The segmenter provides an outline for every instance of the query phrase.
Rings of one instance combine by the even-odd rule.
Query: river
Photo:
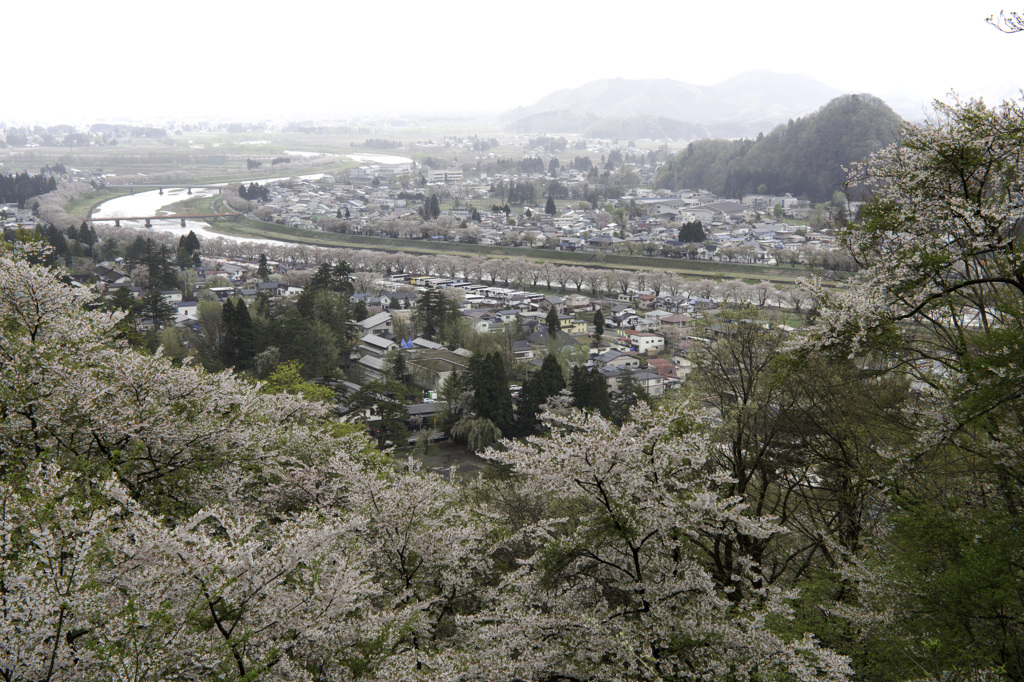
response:
[[[171,204],[191,198],[216,195],[217,189],[193,189],[190,196],[186,188],[166,188],[162,190],[140,192],[112,199],[102,203],[92,213],[92,218],[108,218],[124,216],[151,216],[166,214],[162,209]],[[180,218],[171,217],[166,220],[152,220],[152,230],[166,232],[181,236],[193,231],[201,239],[213,239],[220,238],[234,241],[273,244],[284,244],[285,242],[269,239],[241,238],[213,232],[208,222],[197,220],[186,220],[186,225],[182,227]],[[147,230],[143,221],[122,221],[121,226],[134,227],[140,230]]]
[[[94,209],[91,217],[96,218],[128,216],[153,216],[168,213],[163,210],[166,206],[191,198],[216,195],[215,189],[193,189],[191,196],[185,187],[140,192],[112,199],[102,203]],[[209,223],[198,220],[187,220],[183,228],[180,219],[171,217],[166,220],[154,220],[152,229],[180,236],[192,231],[203,240],[220,238],[231,241],[286,245],[291,243],[278,240],[270,239],[236,237],[211,231]],[[410,158],[391,155],[359,153],[346,155],[357,162],[371,162],[389,165],[413,162]],[[296,175],[251,180],[263,184],[286,180]],[[147,229],[142,221],[122,221],[122,226],[134,227],[141,230]],[[296,176],[301,179],[314,180],[321,178],[323,173]]]

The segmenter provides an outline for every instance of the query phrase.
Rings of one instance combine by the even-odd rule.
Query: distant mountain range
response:
[[[626,139],[654,138],[685,139],[750,137],[769,132],[778,124],[814,112],[843,92],[808,76],[779,74],[766,71],[751,71],[710,86],[700,86],[668,79],[635,80],[618,78],[593,81],[577,88],[559,90],[544,97],[534,104],[507,112],[503,117],[511,130],[527,133],[576,133],[590,136]]]

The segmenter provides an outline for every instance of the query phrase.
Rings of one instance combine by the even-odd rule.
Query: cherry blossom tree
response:
[[[786,531],[770,518],[753,514],[740,499],[722,493],[728,477],[708,469],[714,446],[700,431],[709,416],[689,409],[655,415],[641,402],[630,421],[619,428],[598,416],[571,411],[560,417],[550,412],[544,416],[553,430],[551,437],[529,439],[486,454],[525,476],[525,496],[535,498],[552,496],[560,500],[534,522],[522,525],[509,540],[532,550],[497,588],[495,609],[477,617],[476,643],[483,649],[502,653],[494,664],[497,676],[530,679],[690,679],[763,677],[781,673],[800,679],[843,679],[850,673],[846,659],[818,645],[810,635],[785,636],[771,624],[785,621],[789,614],[787,600],[795,595],[761,583],[756,561],[739,561],[729,584],[714,579],[701,546],[712,538],[769,537]]]
[[[728,477],[710,465],[715,447],[703,433],[706,416],[692,411],[655,415],[643,406],[623,428],[573,411],[551,422],[553,437],[515,444],[489,456],[517,469],[503,498],[483,495],[486,480],[468,488],[411,464],[399,466],[351,429],[330,419],[326,406],[295,395],[270,394],[228,372],[214,374],[132,350],[120,336],[119,314],[97,309],[94,294],[62,284],[55,271],[30,263],[33,247],[15,244],[0,252],[0,508],[0,675],[6,679],[185,679],[264,680],[403,679],[645,679],[787,675],[800,679],[844,679],[847,663],[804,633],[786,630],[793,593],[761,580],[754,557],[738,558],[726,582],[713,571],[702,545],[723,538],[774,538],[787,530],[728,493]],[[516,495],[540,511],[506,523]]]
[[[1022,196],[1021,163],[1024,146],[1024,110],[1017,101],[991,108],[973,101],[938,104],[926,124],[904,128],[902,140],[851,169],[850,183],[870,200],[844,229],[843,238],[861,269],[850,285],[840,289],[814,288],[823,306],[812,344],[815,351],[858,359],[872,358],[876,367],[911,380],[918,393],[917,403],[903,413],[918,437],[890,453],[902,474],[888,489],[887,533],[867,538],[868,556],[851,558],[851,573],[888,639],[900,642],[902,659],[940,679],[961,670],[978,676],[998,669],[1010,679],[1024,679],[1024,607],[1017,551],[1021,538],[1016,520],[1024,500],[1024,472],[1019,454],[1024,450],[1024,344],[1024,311],[1024,260],[1021,256]],[[905,598],[893,604],[879,585],[898,585]]]

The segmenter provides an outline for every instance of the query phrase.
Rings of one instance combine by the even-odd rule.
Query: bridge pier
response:
[[[146,228],[150,228],[152,227],[152,223],[150,218],[146,218],[145,222],[145,226]]]
[[[120,221],[119,219],[115,219],[115,227],[119,228],[120,226]]]
[[[186,227],[186,220],[185,218],[181,218],[181,226],[182,228]]]

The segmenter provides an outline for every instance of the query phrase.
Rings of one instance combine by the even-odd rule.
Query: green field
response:
[[[187,215],[208,214],[218,212],[228,212],[225,210],[217,209],[213,209],[214,199],[219,199],[219,195],[211,197],[194,197],[177,202],[164,207],[162,210],[174,215]]]
[[[105,189],[103,190],[93,191],[75,198],[65,205],[66,212],[71,216],[84,219],[90,216],[97,206],[106,201],[129,194],[130,190],[111,190]]]

